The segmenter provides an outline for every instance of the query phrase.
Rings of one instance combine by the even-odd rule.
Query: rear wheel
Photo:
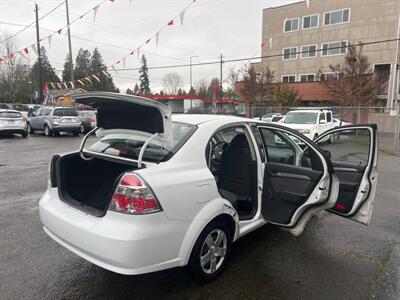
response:
[[[83,125],[81,125],[80,128],[80,133],[84,134],[85,133],[85,129]]]
[[[47,137],[51,136],[51,132],[47,124],[46,126],[45,124],[44,128],[44,132],[45,136],[49,136]]]
[[[212,222],[202,231],[194,247],[189,261],[188,268],[194,278],[200,281],[210,281],[216,278],[223,270],[229,257],[232,239],[229,229],[225,224],[218,222]]]
[[[24,132],[20,134],[22,135],[21,136],[24,138],[26,138],[28,134],[28,132]]]
[[[73,132],[74,137],[75,136],[77,136],[81,133],[79,132]]]

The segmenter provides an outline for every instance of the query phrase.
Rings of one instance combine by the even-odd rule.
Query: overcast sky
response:
[[[141,53],[146,54],[149,66],[175,65],[189,63],[189,56],[197,56],[192,62],[216,61],[222,53],[226,59],[256,56],[260,54],[262,12],[263,8],[296,2],[292,0],[199,0],[186,13],[183,27],[179,23],[179,17],[174,25],[161,31],[158,48],[153,41],[141,49]],[[129,49],[134,50],[182,10],[192,0],[131,0],[115,0],[115,2],[108,1],[99,7],[95,23],[91,12],[86,18],[71,25],[72,45],[74,59],[80,47],[92,50],[97,45],[106,65],[110,65],[129,53]],[[22,29],[21,25],[27,25],[35,20],[34,0],[0,0],[0,30],[13,34]],[[63,34],[54,36],[50,48],[47,42],[43,43],[53,66],[58,70],[62,69],[68,49],[67,37]],[[64,26],[66,22],[65,4],[40,22],[40,36],[47,36],[51,30],[55,31]],[[186,88],[189,88],[189,67],[164,70],[149,70],[151,89],[156,90],[162,89],[162,77],[169,72],[178,72],[182,76]],[[75,19],[98,4],[102,0],[69,0],[70,19]],[[122,91],[138,82],[138,71],[121,71],[116,74],[112,72],[114,81]],[[210,79],[219,76],[219,65],[193,67],[193,83],[203,78]],[[14,37],[20,49],[35,42],[35,28],[32,27]],[[64,0],[38,0],[40,17],[58,5]],[[135,68],[141,66],[135,55],[126,59],[126,68]],[[224,79],[232,65],[239,68],[241,63],[227,64],[223,65]],[[13,25],[3,23],[13,23]]]

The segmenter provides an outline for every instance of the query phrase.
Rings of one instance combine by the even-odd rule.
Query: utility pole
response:
[[[36,39],[38,58],[38,90],[40,102],[42,102],[44,98],[43,93],[43,81],[42,66],[42,62],[40,45],[39,26],[38,10],[38,6],[36,2],[35,4],[36,24]]]
[[[66,7],[67,25],[68,40],[69,50],[70,71],[70,75],[71,81],[74,81],[74,72],[72,56],[72,50],[71,41],[70,28],[69,11],[68,0],[65,1]]]
[[[197,56],[190,56],[190,65],[189,63],[190,69],[190,89],[189,93],[191,92],[193,88],[192,83],[192,59],[196,57],[199,57]],[[190,101],[190,108],[192,111],[192,98]],[[191,94],[190,96],[192,96]]]
[[[223,60],[223,56],[221,52],[220,59],[220,83],[219,87],[220,101],[220,105],[221,111],[222,113],[223,105],[222,101],[223,95],[223,91],[222,80],[223,80],[222,78],[223,74],[222,76]]]

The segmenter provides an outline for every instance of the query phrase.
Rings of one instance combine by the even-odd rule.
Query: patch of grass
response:
[[[389,266],[391,257],[392,254],[395,249],[400,243],[399,241],[392,241],[390,245],[388,253],[385,256],[381,262],[377,271],[375,272],[374,277],[374,282],[376,283],[379,279],[387,267]]]

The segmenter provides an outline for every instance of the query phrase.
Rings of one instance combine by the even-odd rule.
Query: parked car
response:
[[[78,114],[80,118],[82,124],[81,125],[81,133],[85,133],[91,130],[95,127],[96,123],[96,112],[93,110],[86,110],[84,111],[78,111]]]
[[[278,125],[240,117],[208,115],[171,115],[171,109],[161,103],[136,96],[101,92],[90,92],[74,96],[75,103],[97,107],[97,140],[90,146],[85,146],[85,137],[78,151],[54,155],[51,160],[48,186],[39,203],[40,218],[45,232],[57,242],[72,252],[101,267],[122,274],[141,274],[185,265],[200,280],[212,280],[222,272],[230,255],[231,243],[267,223],[282,227],[296,235],[301,235],[312,216],[324,210],[342,217],[366,224],[370,221],[377,181],[377,125],[365,125],[338,127],[323,134],[314,143],[295,130]],[[303,150],[293,141],[293,136],[307,145]],[[335,141],[330,144],[324,143],[334,133]],[[343,130],[352,130],[352,136],[341,134]],[[276,135],[282,140],[281,144],[274,143]]]
[[[4,109],[0,109],[0,133],[1,135],[8,134],[19,134],[23,137],[26,138],[28,134],[27,123],[26,119],[25,119],[19,111],[15,110]]]
[[[58,134],[61,132],[69,132],[75,135],[79,135],[81,131],[81,123],[80,119],[76,110],[72,108],[60,107],[48,107],[44,106],[37,111],[32,113],[32,117],[29,117],[28,124],[28,128],[30,133],[32,134],[36,131],[43,131],[46,136],[51,136],[54,134]]]
[[[343,126],[353,125],[351,124],[353,123],[347,122],[338,118],[333,118],[333,121],[334,127]]]
[[[309,110],[294,110],[287,113],[282,123],[282,125],[295,130],[303,134],[312,140],[317,138],[326,131],[335,127],[335,125],[333,122],[332,111],[325,109],[311,109]]]
[[[278,116],[273,116],[271,119],[270,123],[277,123],[282,121],[283,120],[284,120],[285,115],[276,115]]]
[[[279,113],[267,113],[264,115],[253,119],[257,120],[261,120],[265,122],[272,122],[273,118],[275,117],[279,117],[282,115]]]

